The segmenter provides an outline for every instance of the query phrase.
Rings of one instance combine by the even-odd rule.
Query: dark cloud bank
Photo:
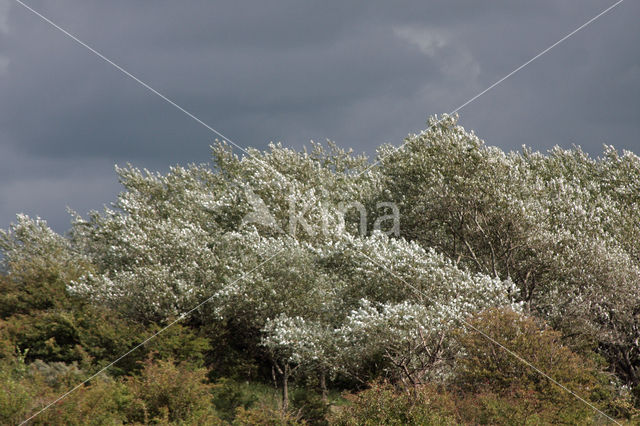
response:
[[[475,1],[327,2],[272,1],[268,2],[154,1],[31,1],[27,3],[243,146],[265,147],[270,140],[299,149],[311,140],[335,140],[338,144],[371,154],[383,142],[400,143],[407,134],[422,129],[428,116],[452,110],[614,2],[608,1],[479,2]],[[0,228],[6,228],[18,211],[45,217],[58,232],[68,228],[67,205],[81,212],[112,202],[119,189],[113,169],[115,163],[165,170],[170,164],[208,161],[213,134],[11,0],[0,0]],[[604,143],[639,152],[640,148],[640,34],[636,29],[640,3],[627,1],[462,110],[460,122],[491,144],[510,151],[524,144],[540,150],[577,143],[596,156]]]

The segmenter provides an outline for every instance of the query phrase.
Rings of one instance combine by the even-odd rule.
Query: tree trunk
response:
[[[288,408],[289,399],[288,394],[288,381],[290,373],[290,368],[288,363],[284,363],[284,368],[282,373],[283,375],[282,382],[283,380],[282,399],[282,407],[283,415],[287,412]]]
[[[326,374],[324,370],[322,370],[320,374],[320,385],[322,393],[322,399],[324,403],[327,403],[328,399],[326,381]]]
[[[272,363],[272,378],[275,390],[276,388],[276,391],[278,386],[277,383],[276,370],[274,365]]]

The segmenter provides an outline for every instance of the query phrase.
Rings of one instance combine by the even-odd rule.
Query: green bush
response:
[[[21,422],[26,417],[30,407],[38,393],[38,388],[24,379],[27,375],[28,368],[24,361],[25,355],[19,352],[10,356],[5,356],[0,362],[0,424],[15,424]]]
[[[83,375],[74,364],[36,362],[28,365],[24,362],[24,354],[18,354],[12,358],[4,360],[0,365],[0,424],[18,424],[38,412],[77,384]],[[124,410],[130,399],[129,393],[125,386],[105,376],[99,376],[88,386],[82,386],[35,417],[30,423],[36,425],[87,425],[120,424],[126,420]]]
[[[302,419],[306,421],[309,425],[322,426],[328,425],[327,417],[329,410],[327,402],[323,401],[322,396],[316,392],[308,389],[301,388],[294,391],[292,397],[292,407],[294,411],[299,413]]]
[[[347,395],[350,404],[340,408],[332,420],[343,425],[378,424],[484,424],[499,425],[532,424],[589,424],[605,420],[602,415],[567,391],[561,388],[499,346],[490,342],[487,335],[529,362],[573,392],[613,416],[634,421],[637,415],[628,392],[612,383],[611,375],[604,373],[597,357],[580,356],[562,344],[560,333],[546,327],[538,321],[509,310],[494,309],[479,314],[469,320],[466,327],[454,333],[463,354],[456,361],[455,374],[446,391],[431,384],[423,384],[410,389],[402,389],[387,383],[375,383],[370,388],[355,395]]]
[[[81,306],[68,310],[33,311],[29,314],[14,315],[5,320],[0,320],[0,340],[5,341],[11,346],[29,350],[27,359],[28,363],[35,361],[72,363],[77,362],[84,370],[91,371],[107,364],[140,341],[145,332],[141,327],[119,318],[111,312],[102,309],[85,306]],[[141,349],[120,362],[112,371],[117,375],[133,371],[137,366],[136,362],[144,357],[147,350]]]
[[[155,360],[151,357],[144,362],[142,370],[139,375],[126,378],[125,382],[133,398],[128,410],[128,417],[130,421],[145,423],[175,423],[184,422],[191,423],[212,422],[219,420],[213,408],[211,392],[211,384],[207,383],[206,370],[201,368],[195,368],[183,362],[176,364],[171,360]]]
[[[372,384],[370,388],[354,395],[345,395],[350,404],[341,407],[331,418],[332,423],[340,425],[454,425],[459,423],[454,402],[451,396],[444,392],[439,392],[434,386],[428,385],[421,386],[411,392],[400,390],[387,382]]]
[[[590,407],[496,344],[490,342],[485,335],[490,336],[502,345],[526,360],[576,394],[604,410],[602,395],[613,395],[613,389],[606,375],[593,360],[578,355],[562,344],[561,334],[530,318],[509,310],[494,309],[484,312],[469,320],[470,326],[456,333],[464,355],[458,360],[455,381],[459,389],[465,393],[461,402],[468,417],[483,418],[489,423],[527,422],[531,419],[538,419],[543,422],[583,424],[595,418],[597,413]]]
[[[199,335],[191,328],[179,324],[175,324],[165,330],[147,344],[147,350],[154,352],[154,359],[172,359],[177,362],[188,361],[191,366],[204,367],[205,356],[206,352],[210,350],[211,346],[208,339]],[[151,335],[160,331],[162,327],[154,324],[147,328],[146,333]]]
[[[235,418],[232,424],[235,426],[251,426],[255,425],[272,426],[287,426],[306,425],[305,421],[290,413],[285,413],[268,405],[262,404],[250,409],[246,409],[240,406],[237,410]]]
[[[253,394],[247,393],[245,389],[237,383],[231,380],[226,379],[222,379],[215,384],[213,403],[222,419],[231,422],[235,417],[237,409],[241,408],[245,410],[249,409],[258,399],[257,395]]]
[[[15,274],[8,276],[0,276],[0,318],[7,318],[13,315],[20,314],[27,314],[35,310],[58,309],[68,307],[70,303],[69,298],[66,292],[65,285],[56,275],[52,275],[41,271],[40,273],[19,279]]]
[[[100,376],[93,380],[91,384],[81,387],[33,419],[33,424],[42,425],[89,425],[122,424],[127,421],[127,408],[131,405],[132,396],[125,385],[106,376]],[[47,401],[51,401],[60,396],[60,391],[50,393]]]

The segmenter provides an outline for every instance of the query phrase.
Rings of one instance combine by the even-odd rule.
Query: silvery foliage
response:
[[[327,300],[336,302],[333,306],[328,306],[334,315],[322,316],[290,316],[283,314],[268,320],[264,328],[263,344],[273,352],[292,364],[302,366],[307,370],[319,370],[333,374],[343,374],[365,380],[364,372],[367,362],[378,360],[386,365],[392,374],[400,374],[396,360],[404,358],[405,367],[415,370],[420,363],[418,375],[421,381],[427,376],[434,377],[446,373],[458,349],[450,337],[451,330],[462,325],[461,321],[474,313],[491,307],[510,306],[519,310],[519,305],[511,303],[511,293],[515,290],[510,283],[481,274],[472,274],[458,268],[448,259],[432,250],[425,250],[417,244],[390,238],[378,231],[369,237],[363,238],[346,234],[341,241],[314,248],[318,261],[335,280],[345,284],[334,287],[340,290],[339,296]]]
[[[539,207],[532,213],[545,227],[544,232],[534,238],[535,243],[549,248],[537,256],[547,266],[540,278],[542,288],[537,302],[538,308],[555,326],[572,334],[577,333],[588,337],[601,347],[623,379],[629,383],[640,383],[640,267],[640,209],[640,158],[628,151],[620,155],[611,147],[605,147],[604,157],[595,161],[577,149],[571,151],[556,149],[545,159],[532,155],[528,162],[547,175],[539,197]]]
[[[173,167],[166,176],[129,167],[116,169],[125,188],[112,208],[92,213],[86,220],[76,215],[71,242],[90,257],[96,269],[70,284],[70,290],[94,299],[141,321],[158,321],[181,314],[207,298],[212,298],[196,314],[208,322],[223,319],[263,332],[265,348],[279,359],[314,370],[345,372],[364,363],[360,358],[398,350],[396,344],[415,337],[416,330],[422,326],[430,337],[451,326],[457,319],[488,306],[510,305],[509,288],[500,280],[465,272],[434,251],[377,233],[370,236],[358,235],[359,222],[342,212],[349,203],[367,204],[380,189],[380,173],[375,170],[360,174],[367,166],[366,160],[332,146],[327,150],[318,145],[309,153],[299,153],[273,144],[267,152],[252,151],[252,156],[238,159],[222,144],[214,148],[214,169],[207,166]],[[256,196],[271,219],[267,220],[245,220],[256,212]],[[362,345],[366,334],[376,329],[383,333],[369,345]],[[306,338],[277,339],[285,333],[303,334]],[[292,209],[299,228],[291,231]],[[366,317],[371,325],[370,331],[361,324]],[[421,293],[417,293],[405,283],[410,283]]]
[[[602,158],[592,159],[578,147],[569,150],[554,148],[546,155],[524,148],[522,153],[505,153],[496,148],[485,146],[481,140],[458,125],[455,117],[445,116],[439,121],[431,120],[429,130],[409,137],[405,149],[395,152],[391,146],[381,149],[384,194],[398,203],[403,213],[403,236],[439,250],[459,264],[490,275],[511,278],[518,285],[520,300],[526,301],[526,307],[569,335],[598,344],[627,381],[640,383],[640,212],[640,158],[630,152],[619,153],[607,145]]]
[[[91,257],[97,269],[71,284],[70,290],[111,306],[140,321],[158,321],[178,315],[211,295],[228,302],[233,288],[250,282],[264,284],[265,292],[255,291],[260,297],[244,299],[252,302],[254,311],[264,309],[264,300],[273,300],[273,310],[289,301],[274,296],[270,285],[303,279],[308,272],[302,267],[299,273],[286,269],[284,259],[297,262],[298,244],[335,239],[347,229],[342,224],[338,198],[364,197],[376,184],[371,172],[358,177],[356,171],[364,169],[366,160],[332,146],[328,151],[317,145],[311,153],[300,153],[274,145],[265,153],[253,150],[251,156],[240,159],[230,153],[227,145],[219,144],[214,149],[214,169],[207,166],[173,167],[167,175],[138,170],[134,167],[116,168],[124,189],[114,206],[101,213],[92,212],[87,220],[76,216],[72,232],[72,242]],[[274,219],[273,223],[245,223],[244,219],[253,212],[252,194],[259,196]],[[298,222],[310,225],[293,233],[287,232],[291,205]],[[272,263],[253,271],[269,255],[285,249],[289,252]],[[214,302],[202,308],[203,314],[217,316],[225,310]],[[309,286],[314,287],[313,279],[308,279]]]
[[[45,221],[39,218],[32,219],[25,215],[19,214],[15,223],[11,224],[8,230],[0,230],[0,247],[2,251],[1,268],[10,274],[13,279],[25,283],[31,279],[38,277],[43,278],[55,278],[67,282],[78,277],[91,268],[88,257],[74,249],[69,240],[51,230]]]
[[[125,188],[112,208],[107,209],[101,214],[93,211],[87,221],[76,215],[72,231],[72,243],[91,257],[95,270],[70,284],[70,290],[110,306],[133,318],[143,321],[160,321],[179,314],[206,295],[210,286],[220,280],[220,257],[218,240],[221,234],[217,226],[198,205],[202,193],[219,193],[223,188],[217,175],[204,167],[194,166],[189,168],[175,167],[165,176],[131,168],[118,168],[117,172]]]

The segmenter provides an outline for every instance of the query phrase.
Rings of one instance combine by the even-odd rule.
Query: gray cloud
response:
[[[372,154],[379,143],[400,143],[407,134],[422,129],[428,115],[450,111],[611,4],[611,1],[593,0],[577,3],[550,1],[533,2],[415,1],[391,2],[306,2],[278,0],[269,2],[151,1],[82,2],[77,0],[33,0],[29,4],[243,146],[264,147],[271,140],[299,148],[310,140],[329,140]],[[112,201],[118,190],[113,163],[128,163],[164,171],[171,163],[206,162],[214,135],[12,1],[0,0],[0,228],[6,227],[18,211],[44,216],[61,232],[69,225],[66,204],[82,212]],[[626,2],[461,111],[461,123],[494,145],[513,150],[524,144],[543,150],[557,144],[567,146],[576,142],[597,155],[603,142],[639,152],[640,108],[640,34],[633,30],[640,8],[637,2]]]

